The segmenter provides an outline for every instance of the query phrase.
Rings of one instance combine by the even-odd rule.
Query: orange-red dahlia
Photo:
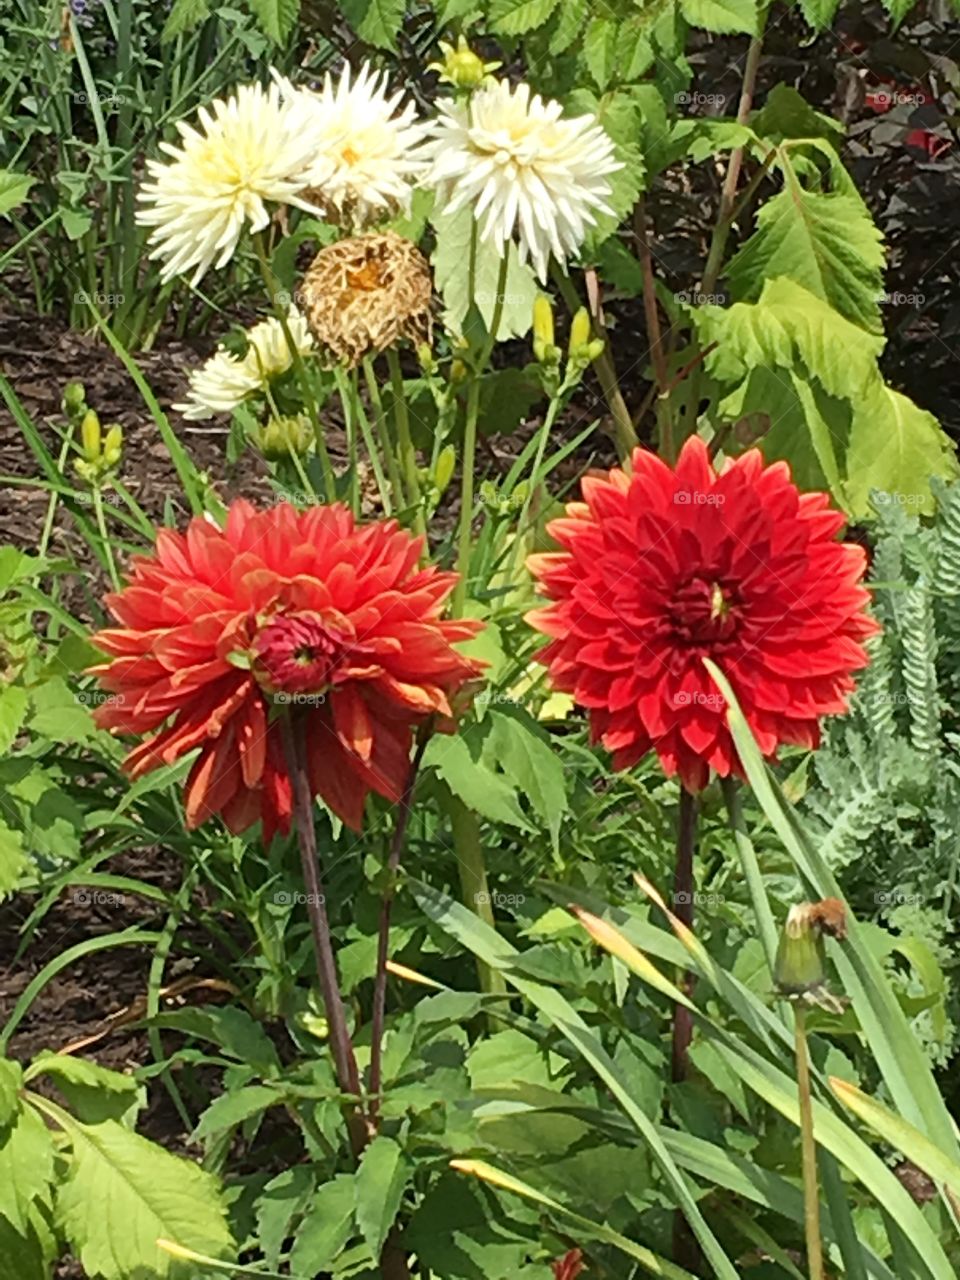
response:
[[[186,820],[192,828],[218,812],[234,833],[262,818],[265,841],[290,826],[292,799],[277,717],[291,711],[304,718],[310,788],[348,825],[358,830],[368,790],[398,802],[406,784],[413,726],[430,715],[450,716],[450,697],[478,673],[478,666],[451,646],[476,634],[479,623],[440,619],[457,575],[418,565],[423,543],[390,521],[358,526],[347,509],[336,505],[298,511],[286,504],[258,512],[244,500],[231,505],[223,530],[202,517],[192,520],[185,534],[161,528],[153,554],[134,559],[129,585],[106,600],[119,627],[101,631],[93,640],[113,661],[91,669],[114,696],[97,711],[99,725],[124,734],[152,734],[128,756],[125,767],[135,777],[200,747],[186,784]]]
[[[844,521],[823,493],[799,493],[784,462],[766,466],[755,449],[716,472],[701,439],[689,439],[674,470],[649,451],[635,450],[630,474],[618,469],[582,481],[583,502],[567,505],[567,515],[550,523],[549,532],[564,550],[530,557],[530,566],[552,604],[527,616],[532,625],[552,639],[538,656],[549,668],[554,688],[571,694],[589,712],[593,739],[612,751],[614,768],[629,767],[653,747],[668,775],[678,774],[690,791],[706,786],[711,767],[721,775],[742,771],[725,718],[725,704],[701,659],[711,657],[728,677],[763,754],[773,758],[780,743],[817,746],[820,716],[846,711],[854,673],[869,661],[862,642],[878,629],[864,611],[869,595],[861,584],[866,562],[863,548],[836,541]]]

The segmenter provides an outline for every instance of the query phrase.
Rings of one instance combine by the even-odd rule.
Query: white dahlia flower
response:
[[[197,284],[211,265],[221,268],[231,260],[246,223],[252,232],[264,229],[271,220],[267,202],[313,209],[300,195],[308,185],[307,170],[316,181],[318,140],[300,114],[284,101],[277,86],[241,85],[226,100],[219,99],[198,111],[200,129],[180,121],[180,145],[160,143],[170,161],[148,161],[150,179],[140,189],[137,222],[152,228],[149,239],[152,246],[151,257],[163,259],[162,281],[192,270],[192,284]]]
[[[432,163],[427,179],[435,188],[450,213],[470,204],[481,227],[481,241],[491,240],[502,258],[511,239],[517,238],[521,260],[531,259],[541,281],[545,281],[551,253],[561,264],[578,251],[598,212],[612,213],[605,201],[612,189],[607,177],[624,166],[615,159],[612,141],[592,115],[564,119],[560,104],[531,94],[530,86],[501,80],[484,85],[467,99],[439,103],[440,116],[430,148]]]
[[[212,357],[189,375],[188,401],[173,406],[188,420],[201,421],[215,416],[231,414],[237,407],[251,396],[266,389],[271,381],[285,373],[292,366],[293,358],[279,319],[272,317],[255,324],[246,334],[247,348],[243,357],[236,356],[221,345]],[[314,343],[304,317],[295,307],[291,307],[287,321],[291,337],[299,353],[304,356],[313,349]]]
[[[431,127],[417,119],[413,103],[402,104],[402,91],[390,94],[387,73],[378,73],[365,63],[353,80],[348,64],[336,82],[327,74],[319,91],[294,86],[289,80],[273,72],[282,94],[303,122],[305,131],[315,139],[315,159],[308,175],[309,196],[323,206],[328,215],[358,231],[394,215],[408,205],[412,184],[427,168],[422,146]]]

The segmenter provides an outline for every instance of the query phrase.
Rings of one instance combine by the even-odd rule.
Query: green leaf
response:
[[[0,1219],[6,1219],[20,1235],[28,1235],[34,1205],[49,1204],[54,1173],[54,1151],[51,1132],[33,1107],[18,1105],[16,1112],[0,1130]]]
[[[549,737],[523,709],[518,707],[514,709],[497,709],[490,712],[490,728],[483,755],[496,759],[503,770],[525,796],[536,814],[550,831],[554,848],[558,847],[560,825],[569,805],[566,791],[564,766],[561,757],[551,746]]]
[[[0,1057],[0,1130],[13,1121],[18,1113],[21,1105],[19,1093],[23,1077],[23,1073],[19,1063]]]
[[[505,778],[474,758],[462,737],[435,736],[430,742],[424,755],[424,766],[432,767],[455,795],[482,816],[496,822],[502,822],[526,830],[531,828],[521,808],[515,788]]]
[[[15,889],[27,865],[27,859],[23,846],[23,838],[21,833],[0,821],[0,897],[4,896]]]
[[[555,55],[566,52],[573,44],[582,29],[589,10],[589,0],[565,0],[564,4],[560,5],[555,27],[550,39],[549,48],[551,54]]]
[[[172,1256],[156,1245],[159,1238],[217,1258],[233,1258],[236,1252],[227,1227],[216,1180],[189,1161],[173,1155],[113,1121],[87,1126],[70,1120],[63,1113],[72,1153],[65,1182],[58,1189],[57,1212],[68,1241],[89,1275],[111,1280],[127,1280],[141,1270],[165,1278],[174,1266]]]
[[[755,36],[757,30],[757,0],[680,0],[680,8],[685,19],[692,25],[715,33],[726,34],[741,32]]]
[[[470,298],[470,268],[471,238],[475,224],[471,207],[466,207],[453,214],[437,213],[432,218],[436,233],[436,245],[432,258],[437,289],[443,300],[446,311],[446,323],[456,332],[461,333],[472,301],[476,306],[486,326],[492,324],[499,282],[501,261],[491,243],[481,243],[477,232],[474,296]],[[497,337],[501,341],[514,337],[522,337],[531,329],[534,301],[539,289],[530,263],[521,264],[516,246],[512,241],[508,247],[508,263],[503,310]]]
[[[397,36],[402,26],[406,8],[406,0],[344,0],[340,8],[350,24],[362,40],[376,47],[395,51],[397,47]]]
[[[179,35],[191,31],[209,16],[210,8],[208,0],[175,0],[164,25],[161,35],[161,43],[167,43]]]
[[[896,494],[916,513],[933,514],[936,504],[930,488],[930,477],[955,478],[960,472],[954,446],[932,414],[922,409],[906,396],[885,385],[878,377],[866,395],[855,404],[847,451],[845,491],[850,510],[857,518],[869,515],[872,509],[869,499],[871,489]]]
[[[20,174],[9,170],[0,170],[0,216],[4,216],[24,202],[34,181],[29,175]]]
[[[34,732],[61,742],[85,742],[96,736],[98,731],[93,721],[91,711],[85,701],[87,695],[82,691],[75,694],[61,677],[55,677],[32,689],[33,713],[30,720],[30,726]]]
[[[736,301],[757,301],[767,278],[787,277],[830,304],[847,319],[877,332],[882,329],[879,302],[883,289],[884,255],[881,236],[859,195],[804,190],[789,161],[785,168],[785,189],[760,207],[755,231],[729,263],[726,274]]]
[[[11,684],[0,687],[0,754],[7,755],[23,723],[29,699],[27,689]]]
[[[176,1030],[214,1043],[227,1054],[267,1075],[275,1074],[280,1067],[275,1047],[260,1024],[242,1009],[226,1006],[221,1008],[192,1008],[159,1013],[152,1020],[152,1025]]]
[[[274,1268],[278,1267],[285,1241],[291,1233],[291,1224],[306,1208],[314,1193],[314,1175],[311,1167],[304,1165],[295,1165],[272,1178],[264,1187],[257,1204],[257,1239],[268,1266]]]
[[[290,1259],[292,1272],[300,1275],[311,1276],[328,1270],[354,1232],[355,1187],[353,1177],[346,1174],[339,1174],[320,1187],[297,1235]]]
[[[393,1139],[380,1135],[375,1138],[365,1150],[355,1177],[356,1217],[363,1237],[374,1256],[378,1257],[388,1233],[396,1218],[405,1188],[413,1172],[399,1145]]]
[[[766,281],[756,303],[736,303],[727,309],[712,304],[696,308],[691,314],[703,345],[718,344],[704,362],[708,372],[722,382],[740,383],[755,367],[793,369],[800,362],[823,386],[830,395],[854,401],[865,396],[877,377],[876,361],[885,343],[882,338],[869,333],[844,318],[828,304],[792,280],[780,277]]]
[[[845,131],[841,123],[829,116],[815,110],[794,87],[780,82],[769,92],[762,108],[751,117],[750,123],[756,134],[764,140],[778,144],[786,139],[805,139],[824,138],[835,147],[840,147],[843,143]]]
[[[808,23],[817,31],[823,31],[831,26],[839,8],[840,0],[799,0],[799,6]]]
[[[250,9],[262,30],[275,44],[283,44],[295,27],[299,16],[300,0],[248,0]],[[345,2],[343,6],[345,13],[348,7]]]
[[[543,25],[549,19],[560,0],[492,0],[489,11],[490,28],[497,34],[510,35],[520,35]]]
[[[618,24],[609,18],[598,16],[591,20],[584,35],[582,53],[583,61],[593,79],[601,90],[605,89],[615,77],[618,61],[624,54],[618,38],[619,34]]]
[[[25,1073],[25,1080],[29,1082],[40,1075],[53,1077],[58,1090],[66,1100],[72,1112],[85,1123],[99,1123],[106,1119],[132,1122],[139,1107],[141,1089],[136,1079],[75,1056],[43,1051],[34,1060]]]
[[[18,1232],[11,1223],[0,1217],[0,1280],[50,1280],[58,1252],[57,1245],[44,1216],[35,1206],[30,1215],[30,1221],[24,1233]]]
[[[192,1137],[198,1141],[232,1128],[274,1106],[282,1104],[284,1099],[280,1092],[265,1086],[252,1085],[232,1090],[219,1096],[202,1114]]]

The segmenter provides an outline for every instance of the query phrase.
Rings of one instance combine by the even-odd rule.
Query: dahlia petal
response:
[[[355,754],[365,763],[369,762],[372,753],[374,732],[370,714],[362,696],[351,685],[335,692],[330,696],[336,733],[345,748]]]

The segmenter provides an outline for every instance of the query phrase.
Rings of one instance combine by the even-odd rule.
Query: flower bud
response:
[[[448,83],[459,89],[471,90],[479,86],[487,75],[496,70],[503,64],[499,62],[484,62],[479,55],[470,48],[464,36],[460,34],[456,47],[442,41],[438,43],[444,56],[443,62],[430,63],[428,69],[438,71],[441,81]]]
[[[119,464],[122,452],[122,426],[115,424],[109,427],[103,445],[102,459],[106,467],[111,468]]]
[[[556,368],[561,354],[554,342],[554,320],[551,300],[546,294],[539,294],[534,302],[533,323],[533,350],[535,358],[540,364]]]
[[[572,358],[582,355],[582,349],[591,341],[591,324],[587,308],[581,307],[575,314],[571,323],[568,348],[568,353]]]
[[[448,486],[453,476],[456,462],[456,452],[453,444],[447,444],[439,454],[434,472],[433,483],[438,493],[442,495]]]
[[[422,371],[428,376],[436,373],[438,366],[431,347],[428,343],[424,342],[418,345],[416,349],[416,354]]]
[[[467,377],[468,371],[467,367],[464,361],[458,357],[452,360],[450,368],[450,378],[452,382],[457,383],[462,381]]]
[[[313,434],[309,419],[302,415],[273,416],[260,430],[259,447],[264,457],[271,461],[280,461],[294,454],[301,456],[308,452],[312,446]]]
[[[99,460],[101,455],[101,427],[98,415],[95,410],[89,409],[84,414],[81,424],[81,437],[84,456],[89,462],[95,462]]]
[[[827,934],[841,940],[846,936],[846,914],[844,904],[836,899],[826,899],[818,903],[805,902],[793,906],[790,910],[781,936],[774,967],[774,983],[781,995],[799,995],[817,992],[824,985],[826,978],[826,963],[823,936]]]
[[[79,416],[85,409],[85,388],[81,382],[70,382],[65,386],[62,401],[64,412],[71,418]]]

